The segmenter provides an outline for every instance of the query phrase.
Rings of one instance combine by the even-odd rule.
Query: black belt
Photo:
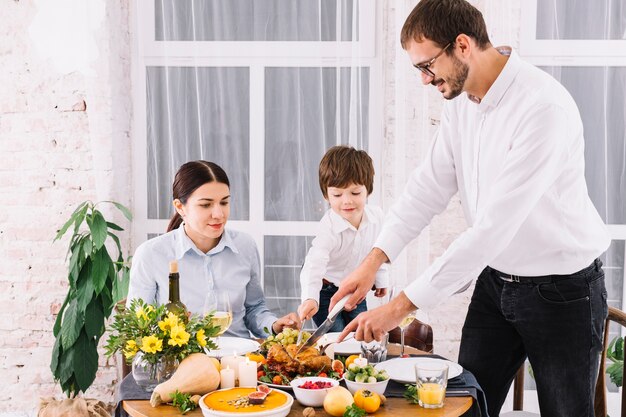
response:
[[[561,280],[570,278],[574,275],[583,275],[595,269],[599,269],[602,265],[602,263],[598,258],[587,267],[575,273],[566,275],[556,275],[534,276],[522,276],[505,273],[491,268],[501,279],[507,282],[526,283],[530,283],[539,284],[556,282]]]

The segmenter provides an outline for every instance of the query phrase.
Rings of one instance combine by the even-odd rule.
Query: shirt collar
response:
[[[521,67],[521,61],[517,53],[508,46],[501,46],[496,48],[501,55],[510,56],[505,65],[500,73],[485,95],[482,100],[472,95],[468,94],[468,98],[472,101],[478,104],[479,111],[485,112],[492,108],[496,107],[505,94],[508,89],[512,84]]]
[[[331,208],[330,213],[331,226],[333,233],[339,234],[347,229],[357,230],[351,223],[342,217],[333,210]],[[360,229],[367,227],[368,224],[378,222],[375,216],[372,215],[368,206],[366,205],[364,209],[363,216],[359,228]]]
[[[200,250],[197,247],[193,242],[186,234],[184,230],[184,221],[175,231],[175,251],[176,259],[179,260],[183,258],[185,254],[191,250],[200,255],[212,255],[221,252],[228,246],[234,253],[240,253],[231,235],[225,229],[218,244],[218,245],[205,254]]]

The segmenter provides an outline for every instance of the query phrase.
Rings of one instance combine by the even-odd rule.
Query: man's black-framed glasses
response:
[[[414,67],[419,70],[423,73],[430,77],[435,78],[435,74],[428,68],[435,62],[435,60],[443,54],[454,42],[450,42],[450,43],[443,47],[440,52],[431,59],[426,62],[422,64],[415,64]]]

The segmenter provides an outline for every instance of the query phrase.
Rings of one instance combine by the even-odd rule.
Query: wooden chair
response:
[[[431,326],[416,319],[405,329],[405,344],[426,352],[433,353],[433,332]],[[389,332],[389,342],[394,343],[400,343],[400,328],[396,328]]]
[[[594,411],[595,417],[607,417],[607,406],[606,395],[607,391],[606,382],[606,356],[609,343],[609,326],[612,321],[626,328],[626,315],[623,311],[613,307],[609,307],[608,317],[605,323],[603,338],[603,349],[601,357],[599,371],[596,386],[594,405]],[[524,366],[523,364],[516,374],[514,382],[514,389],[513,410],[522,410],[523,406],[524,380]],[[538,416],[538,414],[521,411],[514,411],[509,413],[502,413],[501,416],[506,417]],[[626,417],[626,389],[622,389],[621,398],[621,417]],[[626,367],[624,367],[623,381],[626,382]]]

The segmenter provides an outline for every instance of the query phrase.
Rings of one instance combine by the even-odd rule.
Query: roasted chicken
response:
[[[311,347],[304,349],[296,355],[298,348],[297,344],[292,344],[285,347],[279,343],[272,345],[267,355],[267,367],[275,372],[279,372],[292,377],[296,375],[304,375],[308,373],[313,373],[326,372],[330,370],[331,364],[331,359],[327,356],[321,355],[318,349]]]

